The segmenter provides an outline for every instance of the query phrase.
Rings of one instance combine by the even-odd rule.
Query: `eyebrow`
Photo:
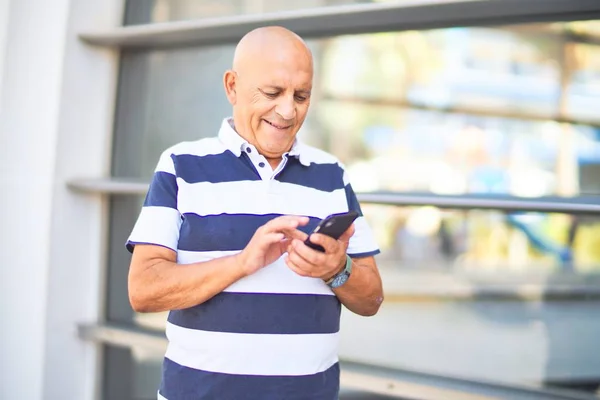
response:
[[[285,89],[281,87],[276,85],[267,85],[263,88],[268,89],[270,89],[278,91],[282,91]],[[295,92],[309,94],[311,93],[311,89],[303,88],[301,89],[295,90]]]

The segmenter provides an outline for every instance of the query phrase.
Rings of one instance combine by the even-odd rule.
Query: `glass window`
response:
[[[340,357],[367,364],[486,382],[499,382],[510,385],[573,389],[577,393],[560,395],[569,398],[576,398],[588,392],[584,398],[592,398],[598,389],[600,380],[600,359],[597,344],[600,314],[600,300],[593,293],[599,279],[579,285],[580,296],[574,296],[573,292],[560,296],[561,291],[565,292],[566,280],[548,280],[546,290],[532,297],[533,277],[527,284],[506,280],[503,284],[496,281],[486,283],[484,278],[457,276],[452,279],[442,274],[420,274],[411,279],[405,274],[394,281],[388,276],[384,283],[397,289],[388,293],[383,307],[376,316],[367,320],[350,313],[342,313]],[[530,296],[528,301],[504,295],[505,289]],[[515,399],[530,397],[513,395]]]
[[[138,346],[130,349],[110,346],[103,346],[103,359],[105,364],[103,380],[104,392],[101,399],[108,400],[120,399],[125,400],[155,400],[157,397],[158,385],[160,381],[164,351]]]
[[[306,141],[335,154],[348,165],[358,190],[414,190],[438,193],[504,193],[527,197],[549,195],[573,196],[582,193],[600,193],[590,176],[600,162],[600,116],[594,106],[600,102],[600,91],[596,91],[600,59],[600,46],[567,43],[562,47],[554,40],[532,32],[534,25],[525,33],[516,28],[495,29],[459,28],[430,31],[357,35],[310,41],[315,57],[316,72],[313,104],[301,136]],[[123,119],[116,129],[137,130],[137,135],[116,134],[115,176],[148,176],[161,151],[175,142],[213,135],[230,108],[223,92],[222,74],[230,65],[234,46],[223,46],[125,53],[123,57],[123,79],[127,92],[121,96],[118,117]],[[561,90],[562,65],[573,65],[565,90]],[[131,161],[133,152],[141,158],[137,164]]]
[[[114,149],[113,175],[119,177],[138,177],[149,178],[154,170],[159,156],[167,147],[184,140],[192,140],[214,135],[220,126],[222,118],[230,113],[230,106],[224,93],[223,82],[223,75],[226,69],[230,68],[235,46],[230,45],[207,47],[152,51],[148,52],[136,51],[124,52],[121,61],[121,79],[119,94]]]

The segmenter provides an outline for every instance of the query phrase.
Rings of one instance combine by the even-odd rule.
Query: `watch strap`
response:
[[[325,281],[325,283],[329,286],[331,285],[336,278],[343,274],[350,275],[352,270],[352,258],[348,255],[346,255],[346,261],[344,269],[343,269],[338,273],[331,277],[329,280]]]

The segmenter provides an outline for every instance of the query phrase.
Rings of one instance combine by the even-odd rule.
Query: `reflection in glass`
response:
[[[600,218],[554,214],[530,213],[508,213],[474,210],[466,211],[444,210],[429,206],[421,207],[404,207],[364,205],[362,209],[372,225],[382,249],[379,259],[380,267],[393,270],[414,270],[468,273],[489,273],[500,272],[505,275],[531,273],[551,275],[576,271],[582,274],[600,272]]]
[[[357,191],[381,190],[420,191],[449,194],[478,193],[503,193],[526,197],[550,195],[572,196],[584,193],[600,193],[595,175],[600,164],[600,114],[595,110],[600,102],[600,76],[600,46],[559,41],[547,24],[497,28],[459,28],[413,32],[394,32],[365,35],[350,35],[314,42],[317,69],[312,111],[302,133],[305,140],[337,155],[349,167]]]
[[[583,125],[565,125],[550,121],[533,121],[495,117],[482,117],[465,114],[418,110],[382,105],[364,104],[342,100],[319,100],[303,133],[307,141],[325,148],[339,157],[347,166],[357,191],[387,190],[398,191],[423,191],[441,194],[488,193],[502,193],[525,197],[552,195],[600,194],[593,166],[600,164],[600,133],[597,128]]]
[[[598,45],[580,44],[568,44],[565,50],[568,52],[570,84],[567,89],[566,111],[568,115],[587,120],[597,120],[600,118],[597,111],[600,95],[600,53]]]

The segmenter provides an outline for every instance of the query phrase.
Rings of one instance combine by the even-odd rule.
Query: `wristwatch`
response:
[[[351,274],[352,268],[352,258],[346,254],[346,264],[344,269],[340,272],[325,282],[330,288],[334,289],[339,287],[343,285],[347,281]]]

